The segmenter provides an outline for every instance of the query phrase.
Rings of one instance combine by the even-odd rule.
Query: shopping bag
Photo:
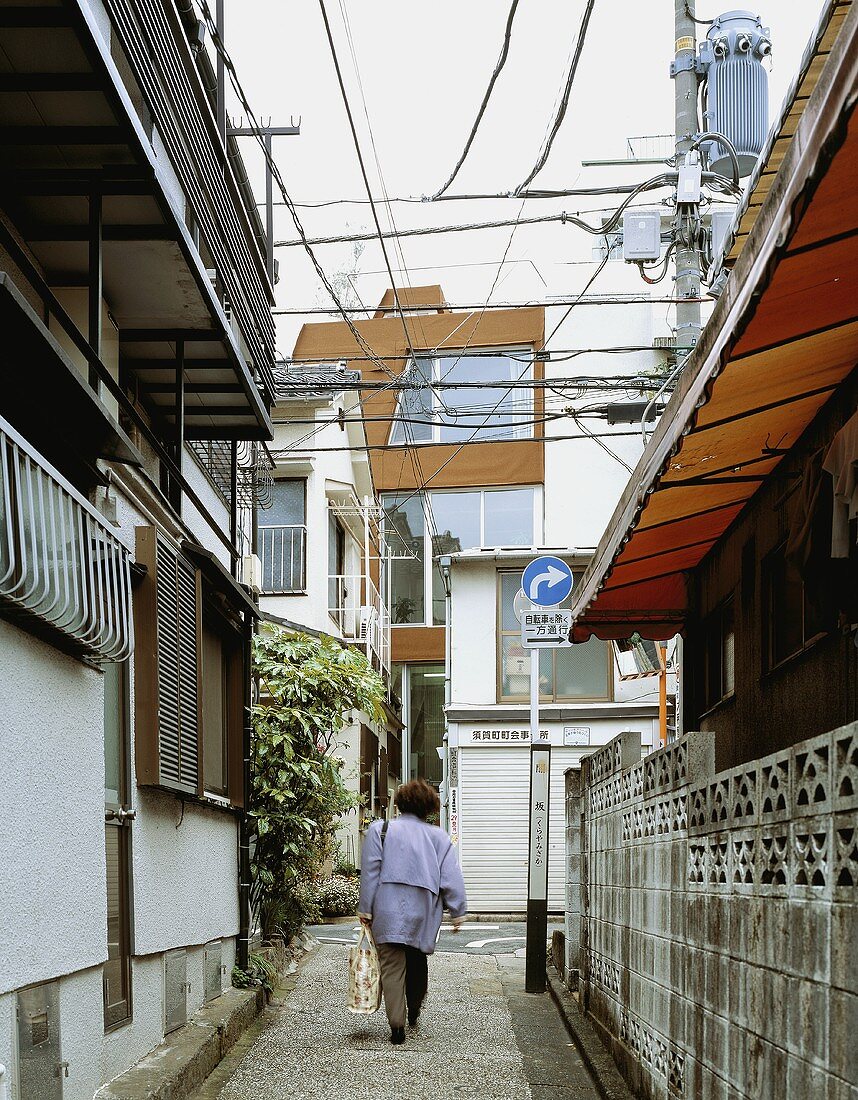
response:
[[[362,924],[358,941],[349,951],[349,975],[348,1010],[356,1014],[371,1014],[379,1009],[381,1002],[381,988],[380,967],[377,951],[371,933],[367,927]]]

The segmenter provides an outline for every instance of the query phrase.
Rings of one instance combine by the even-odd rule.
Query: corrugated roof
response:
[[[854,184],[858,171],[858,9],[849,12],[805,110],[716,309],[621,500],[579,588],[575,608],[577,636],[623,637],[637,628],[654,638],[668,637],[681,627],[686,613],[686,573],[697,566],[858,362],[858,198]]]
[[[359,370],[349,369],[343,364],[327,364],[323,363],[308,365],[285,362],[277,365],[274,372],[276,402],[286,401],[331,399],[335,393],[346,390],[360,382],[362,375]]]

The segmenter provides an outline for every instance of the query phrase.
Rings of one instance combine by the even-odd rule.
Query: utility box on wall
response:
[[[626,211],[623,216],[623,259],[628,262],[659,259],[661,254],[661,212],[656,209],[637,209]]]
[[[187,981],[187,953],[185,949],[167,951],[164,956],[164,1033],[168,1034],[187,1023],[187,995],[189,987]]]
[[[213,1000],[222,993],[222,940],[214,940],[205,945],[204,977],[205,983],[205,1001]]]
[[[62,1100],[64,1076],[67,1072],[67,1064],[62,1061],[60,1035],[59,998],[58,982],[54,981],[18,991],[16,999],[17,1024],[18,1073],[16,1100]]]

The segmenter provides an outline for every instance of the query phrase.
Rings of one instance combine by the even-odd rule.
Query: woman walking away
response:
[[[374,821],[367,834],[362,851],[359,914],[362,922],[370,926],[378,950],[385,1007],[391,1030],[391,1043],[404,1043],[406,1016],[410,1026],[417,1023],[428,982],[427,956],[433,954],[445,907],[449,912],[456,932],[468,909],[464,884],[457,856],[447,832],[426,822],[429,815],[438,813],[441,805],[436,790],[420,778],[400,786],[394,800],[401,816],[390,822]]]

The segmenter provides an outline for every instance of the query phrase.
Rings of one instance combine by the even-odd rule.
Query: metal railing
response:
[[[329,575],[329,614],[337,624],[345,639],[365,645],[367,657],[378,671],[390,672],[390,617],[387,607],[374,583],[363,575]]]
[[[130,554],[105,524],[99,513],[4,420],[0,417],[0,605],[7,617],[33,621],[62,635],[73,651],[97,660],[124,661],[132,652],[133,644]]]
[[[147,101],[173,166],[211,256],[254,363],[269,393],[273,395],[273,351],[275,340],[264,261],[242,206],[243,200],[217,129],[209,102],[195,70],[176,11],[157,0],[105,0],[118,37]]]
[[[287,594],[305,591],[306,582],[306,525],[259,525],[259,554],[262,565],[262,591],[266,594]]]

